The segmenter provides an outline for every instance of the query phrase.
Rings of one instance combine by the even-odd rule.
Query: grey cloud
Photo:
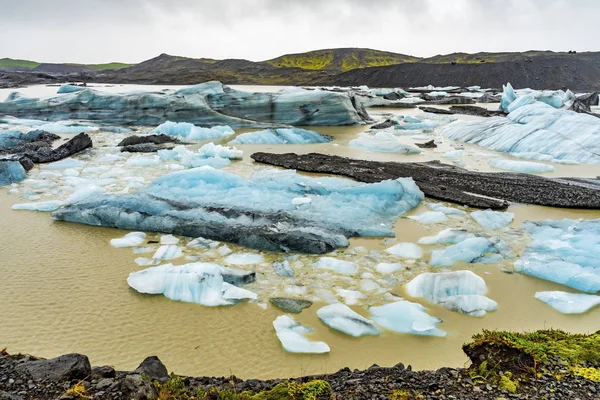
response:
[[[580,50],[594,50],[596,41],[590,34],[600,12],[600,3],[596,0],[400,0],[106,0],[0,0],[0,57],[24,58],[54,62],[99,62],[115,60],[137,62],[163,52],[193,57],[267,59],[281,54],[333,47],[367,47],[423,56],[460,51],[518,51],[531,49]]]

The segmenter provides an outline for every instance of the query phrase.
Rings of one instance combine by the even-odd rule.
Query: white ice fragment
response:
[[[160,244],[163,245],[173,245],[178,244],[180,240],[174,236],[172,235],[162,235],[160,238]]]
[[[133,232],[126,234],[123,238],[111,239],[111,245],[118,248],[125,247],[131,247],[138,246],[143,243],[146,237],[146,234],[142,232]]]
[[[313,329],[302,325],[293,320],[294,319],[287,315],[283,315],[278,317],[273,323],[277,336],[282,344],[283,347],[286,351],[294,353],[326,353],[330,351],[329,346],[323,342],[319,342],[309,341],[304,335],[314,332]]]
[[[182,248],[176,245],[163,245],[157,250],[153,257],[153,260],[171,260],[182,256]]]
[[[375,267],[378,272],[382,274],[389,274],[397,271],[402,269],[403,268],[401,263],[380,263]]]
[[[358,266],[352,262],[344,261],[329,257],[321,257],[317,262],[313,263],[313,268],[321,268],[335,271],[342,274],[355,274],[358,270]]]
[[[371,307],[369,310],[375,323],[394,332],[433,336],[446,336],[446,333],[435,326],[443,320],[429,315],[425,312],[425,308],[419,304],[410,302],[405,300],[400,300],[383,306]]]
[[[344,299],[344,303],[348,305],[355,305],[359,303],[361,299],[363,299],[367,297],[367,296],[360,292],[355,290],[339,289],[338,290],[338,295]]]
[[[14,210],[26,210],[35,211],[50,212],[56,210],[64,204],[61,201],[53,200],[42,202],[28,203],[24,203],[14,204],[11,208]]]
[[[83,167],[86,163],[85,161],[77,160],[70,158],[66,158],[59,161],[54,162],[42,165],[41,169],[70,169]]]
[[[492,159],[487,163],[491,166],[495,168],[511,171],[525,173],[536,173],[551,172],[556,169],[551,165],[540,163],[533,162],[521,161],[502,159]]]
[[[399,243],[385,250],[389,254],[399,257],[404,258],[417,259],[422,257],[422,249],[418,246],[412,243]]]
[[[347,306],[341,303],[337,303],[322,307],[316,312],[321,321],[330,327],[337,330],[352,336],[357,337],[365,335],[378,335],[382,332],[375,326],[373,322],[365,318],[351,309]]]
[[[308,197],[298,197],[292,199],[292,204],[296,205],[307,204],[312,202],[312,199]]]

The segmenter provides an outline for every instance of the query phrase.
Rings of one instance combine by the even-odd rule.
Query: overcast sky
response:
[[[48,62],[100,63],[110,61],[139,62],[162,53],[192,57],[227,58],[242,58],[259,61],[285,54],[333,47],[366,47],[419,56],[429,56],[454,52],[549,50],[599,50],[597,29],[600,15],[600,0],[42,0],[0,0],[0,57],[22,58]]]

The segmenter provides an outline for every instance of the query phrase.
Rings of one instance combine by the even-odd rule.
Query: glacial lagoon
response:
[[[564,315],[533,297],[537,291],[576,291],[565,286],[513,272],[514,265],[531,239],[522,228],[524,221],[600,218],[600,211],[562,209],[513,204],[507,211],[515,215],[508,227],[486,232],[508,244],[513,257],[490,264],[455,262],[450,271],[471,270],[484,279],[488,289],[486,296],[498,303],[498,309],[480,318],[460,314],[420,298],[410,298],[404,285],[423,272],[441,272],[429,266],[430,252],[442,246],[421,245],[423,257],[414,261],[384,251],[400,243],[417,243],[420,238],[434,236],[446,228],[466,229],[470,232],[485,231],[470,215],[450,215],[433,223],[409,219],[435,210],[436,201],[428,199],[401,217],[393,226],[395,238],[350,238],[350,247],[324,255],[357,264],[359,272],[352,278],[312,267],[323,256],[302,254],[288,256],[297,276],[287,279],[273,272],[272,262],[283,260],[285,255],[228,244],[229,254],[210,252],[186,246],[188,239],[180,238],[181,257],[166,261],[179,265],[199,260],[223,265],[230,254],[261,254],[264,261],[234,267],[258,272],[256,281],[243,287],[257,294],[259,300],[225,307],[205,307],[197,304],[174,301],[160,295],[143,295],[127,286],[128,274],[145,269],[139,258],[150,259],[160,246],[161,233],[148,233],[143,246],[146,253],[111,246],[110,241],[127,233],[121,230],[54,221],[48,213],[11,210],[12,205],[36,200],[21,197],[40,195],[40,201],[66,197],[43,184],[64,179],[39,164],[27,174],[29,181],[0,188],[0,262],[3,284],[0,293],[0,347],[6,346],[11,353],[22,352],[48,357],[71,352],[87,354],[94,365],[110,364],[119,369],[133,369],[147,355],[157,355],[177,374],[268,378],[333,372],[343,367],[360,368],[377,365],[411,364],[415,369],[434,369],[444,366],[461,366],[468,361],[459,348],[482,328],[524,330],[559,328],[575,332],[597,331],[600,307],[583,314]],[[379,161],[460,161],[468,170],[499,171],[488,163],[494,157],[518,161],[523,160],[470,144],[454,142],[441,135],[442,126],[409,135],[394,136],[400,145],[413,146],[430,138],[438,141],[438,149],[422,149],[422,154],[402,154],[361,150],[348,144],[369,129],[369,125],[341,127],[305,127],[333,138],[332,142],[306,145],[267,145],[235,144],[244,156],[221,169],[243,177],[271,167],[253,163],[249,156],[256,151],[309,153],[313,152]],[[380,336],[351,337],[324,325],[315,313],[333,297],[350,305],[358,313],[370,319],[367,307],[386,304],[398,296],[423,305],[429,314],[442,320],[437,327],[446,332],[446,337],[430,337],[396,333],[383,329]],[[130,133],[90,132],[95,147],[72,158],[88,163],[77,171],[85,178],[85,168],[100,168],[96,174],[115,180],[105,188],[108,193],[121,193],[131,181],[146,184],[171,171],[160,167],[164,161],[142,167],[128,161],[139,156],[123,154],[114,146]],[[285,352],[273,329],[273,320],[285,313],[269,303],[269,297],[308,297],[316,302],[293,319],[316,330],[308,337],[313,341],[323,341],[332,349],[328,354],[306,355]],[[572,176],[592,178],[600,175],[600,165],[546,163],[555,169],[540,175],[552,177]],[[369,109],[370,116],[377,121],[391,116],[423,117],[418,109]],[[37,86],[18,90],[28,96],[50,96],[56,94],[57,87]],[[162,89],[158,87],[115,85],[97,89],[116,92]],[[186,148],[196,150],[208,142],[225,145],[236,136],[196,142]],[[401,270],[383,274],[376,269],[379,263],[402,263]],[[267,92],[282,89],[270,87],[236,87],[241,90]],[[360,291],[364,296],[351,300],[347,291]],[[149,133],[154,127],[139,127],[136,133]],[[467,212],[475,211],[446,203],[443,205]],[[478,121],[479,117],[455,116],[460,119]],[[0,90],[0,100],[8,96],[8,90]],[[251,131],[236,128],[236,135]],[[489,109],[497,108],[497,104],[486,104]]]

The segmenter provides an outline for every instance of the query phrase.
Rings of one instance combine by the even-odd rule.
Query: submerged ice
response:
[[[418,205],[424,196],[414,182],[408,178],[366,184],[338,178],[309,178],[290,171],[264,170],[256,172],[248,179],[208,167],[203,167],[169,174],[156,180],[149,186],[134,193],[123,195],[107,194],[66,206],[53,214],[55,219],[132,230],[161,232],[231,242],[253,248],[274,251],[298,251],[310,253],[324,253],[349,244],[347,238],[355,236],[393,236],[392,226],[394,219]],[[310,198],[310,202],[295,205],[293,200],[300,197]]]
[[[549,305],[558,311],[565,314],[578,314],[583,313],[600,304],[600,296],[588,294],[579,294],[556,291],[548,291],[544,292],[538,292],[534,295],[537,299]]]

